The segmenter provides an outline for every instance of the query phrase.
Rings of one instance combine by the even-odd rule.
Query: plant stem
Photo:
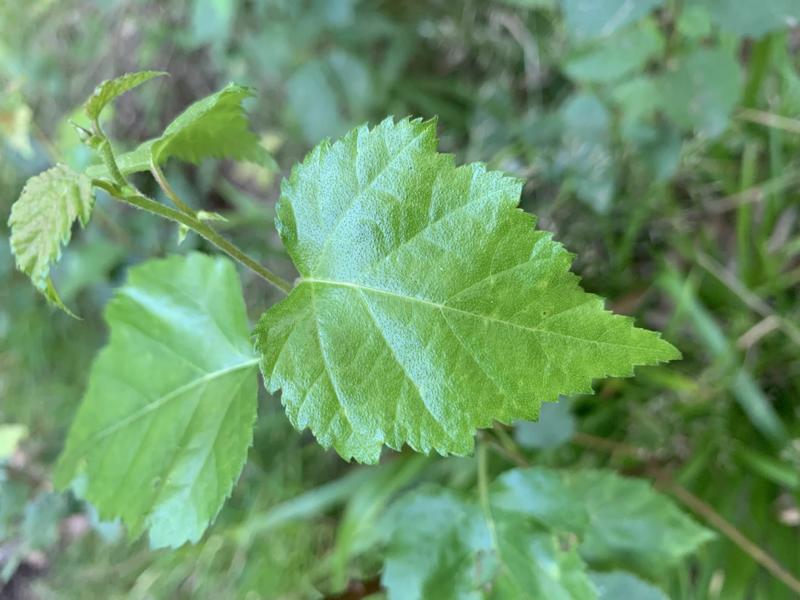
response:
[[[193,215],[168,207],[137,192],[133,194],[123,194],[119,189],[105,181],[95,179],[92,184],[103,189],[115,198],[140,209],[185,226],[213,244],[232,258],[287,295],[293,289],[291,284],[256,261],[235,245],[219,234],[210,226]]]
[[[165,194],[173,203],[178,209],[187,214],[194,216],[194,211],[184,202],[180,198],[171,186],[158,165],[155,160],[155,158],[151,158],[150,165],[150,171],[154,178]]]
[[[737,528],[718,513],[709,505],[682,486],[674,482],[666,482],[662,487],[694,512],[702,517],[711,525],[724,535],[775,577],[795,592],[800,594],[800,581],[765,551],[749,539]]]

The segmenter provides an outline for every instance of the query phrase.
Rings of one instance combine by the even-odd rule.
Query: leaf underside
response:
[[[713,534],[681,512],[669,498],[655,491],[648,481],[618,476],[614,471],[585,469],[572,472],[545,468],[528,468],[509,471],[500,476],[492,486],[492,504],[498,510],[524,515],[553,530],[575,534],[581,541],[580,552],[582,557],[595,566],[606,567],[620,565],[648,576],[656,576],[712,538]]]
[[[11,229],[10,243],[12,252],[15,256],[17,268],[28,275],[37,289],[56,305],[66,310],[49,278],[50,267],[60,259],[62,247],[70,241],[72,225],[77,219],[84,227],[90,219],[95,200],[90,179],[60,164],[28,180],[18,200],[13,204],[8,222]]]
[[[541,468],[508,470],[489,487],[487,508],[452,491],[430,485],[404,495],[389,508],[379,528],[385,535],[387,547],[382,579],[390,600],[463,599],[587,599],[618,600],[624,596],[614,593],[627,589],[631,599],[656,600],[666,598],[661,591],[628,572],[591,573],[587,568],[623,568],[641,572],[643,564],[655,567],[649,573],[656,576],[711,538],[710,532],[694,522],[645,482],[618,476],[611,471],[595,470],[564,471]]]
[[[631,375],[636,364],[652,364],[677,358],[680,353],[655,333],[633,327],[632,320],[605,312],[602,299],[582,291],[569,268],[573,257],[546,232],[534,230],[535,219],[517,208],[522,183],[478,164],[456,167],[451,156],[438,153],[434,122],[388,119],[375,128],[359,127],[337,143],[320,143],[284,183],[276,214],[279,233],[302,277],[288,297],[264,313],[254,333],[266,384],[272,393],[280,389],[287,414],[297,429],[310,428],[323,447],[334,447],[344,459],[377,462],[383,444],[399,450],[406,443],[419,452],[470,453],[476,428],[537,417],[542,402],[557,400],[559,395],[591,392],[593,378]]]
[[[149,262],[130,270],[128,284],[119,290],[105,312],[111,331],[109,344],[99,355],[91,370],[88,389],[56,469],[56,484],[63,488],[81,476],[86,479],[85,498],[95,505],[103,518],[120,517],[135,538],[148,528],[152,547],[178,546],[187,541],[197,541],[218,512],[243,467],[251,440],[257,400],[257,364],[249,341],[247,317],[236,270],[228,259],[194,254]]]
[[[486,514],[475,504],[446,489],[429,487],[400,499],[387,516],[392,523],[382,576],[382,585],[387,589],[389,600],[456,600],[505,599],[591,600],[597,597],[583,562],[574,549],[561,549],[554,534],[512,513]]]

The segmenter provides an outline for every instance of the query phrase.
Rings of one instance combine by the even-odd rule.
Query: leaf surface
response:
[[[56,305],[66,310],[54,288],[49,276],[51,266],[60,259],[62,247],[70,241],[72,226],[77,219],[84,227],[91,215],[95,200],[90,179],[64,165],[58,165],[28,180],[19,198],[12,207],[8,223],[11,229],[10,243],[12,252],[15,256],[17,268],[28,275],[37,289]]]
[[[87,115],[90,119],[94,119],[98,118],[104,107],[111,101],[130,90],[154,78],[167,75],[167,73],[158,71],[142,71],[138,72],[128,73],[116,78],[102,81],[95,89],[92,95],[85,103],[84,108]]]
[[[664,0],[560,0],[567,29],[574,38],[579,39],[595,38],[608,36],[627,25],[640,19],[664,3]]]
[[[629,573],[621,571],[613,571],[611,572],[590,572],[590,578],[599,592],[599,600],[669,600],[668,596],[661,590],[653,585]]]
[[[302,278],[287,298],[264,313],[254,333],[268,390],[283,389],[282,401],[295,428],[310,428],[323,447],[333,446],[344,458],[375,463],[384,444],[399,450],[404,443],[421,452],[470,453],[476,428],[537,417],[542,402],[556,400],[559,395],[590,392],[593,378],[631,375],[635,364],[651,364],[679,357],[679,353],[655,333],[633,327],[631,320],[604,311],[602,299],[584,292],[569,269],[573,257],[546,232],[534,230],[535,219],[517,208],[522,183],[476,164],[456,168],[451,156],[437,153],[434,122],[386,120],[376,128],[359,127],[337,143],[321,143],[284,183],[276,213],[279,232]]]
[[[597,597],[581,559],[573,550],[562,550],[553,535],[508,512],[486,516],[476,504],[463,499],[449,490],[431,488],[402,497],[386,517],[391,523],[382,579],[390,600],[420,600],[435,598],[443,600],[514,599],[583,600]]]
[[[731,51],[721,48],[709,48],[699,47],[689,52],[678,60],[676,68],[662,75],[659,80],[659,93],[662,100],[663,109],[669,118],[679,126],[713,138],[724,132],[728,125],[729,118],[738,103],[744,78],[741,67],[738,60]]]
[[[130,270],[128,283],[116,293],[105,314],[111,331],[109,344],[101,351],[92,368],[88,388],[57,467],[56,482],[62,489],[77,477],[86,477],[85,498],[95,505],[103,518],[120,517],[134,538],[148,528],[152,547],[178,546],[187,541],[197,541],[218,512],[243,467],[251,440],[257,400],[257,362],[251,351],[245,308],[237,273],[229,260],[194,254],[149,262]]]
[[[581,539],[580,554],[594,566],[623,566],[650,574],[660,573],[713,537],[712,533],[682,513],[671,500],[655,491],[648,482],[619,476],[611,471],[598,470],[562,471],[544,468],[508,470],[492,485],[492,503],[497,509],[531,517],[554,530],[576,534]]]
[[[800,4],[795,0],[761,0],[757,2],[743,2],[739,0],[691,0],[688,6],[701,6],[707,9],[711,16],[723,29],[742,36],[759,38],[770,32],[797,26],[800,22]]]
[[[610,83],[643,68],[650,60],[662,53],[664,46],[664,40],[654,20],[648,18],[634,26],[615,34],[573,54],[565,63],[565,71],[570,78],[581,82]]]

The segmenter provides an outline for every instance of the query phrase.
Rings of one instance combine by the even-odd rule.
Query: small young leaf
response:
[[[11,228],[10,244],[18,268],[29,276],[35,286],[55,305],[66,310],[49,279],[50,266],[60,258],[61,248],[69,242],[73,224],[77,218],[84,227],[89,220],[95,200],[90,179],[64,165],[58,165],[28,180],[19,198],[12,207],[8,223]]]
[[[508,470],[492,486],[492,505],[497,509],[531,517],[543,525],[558,531],[574,533],[581,539],[580,554],[595,567],[622,566],[652,575],[660,573],[713,537],[712,533],[686,516],[665,496],[658,493],[645,481],[621,477],[610,471],[586,470],[571,472],[540,468]]]
[[[80,475],[87,480],[85,498],[97,507],[102,518],[120,517],[134,538],[148,528],[152,547],[179,546],[187,541],[197,541],[218,512],[242,470],[251,441],[257,401],[257,365],[249,341],[247,317],[236,271],[229,260],[194,254],[153,261],[131,269],[127,285],[120,289],[107,308],[106,317],[111,330],[109,343],[93,364],[87,391],[56,469],[55,482],[62,489]]]
[[[97,119],[105,106],[117,97],[153,78],[168,75],[164,72],[154,71],[143,71],[141,72],[128,73],[116,78],[104,81],[97,86],[94,92],[86,102],[84,106],[87,116],[91,119]]]
[[[248,161],[267,166],[274,166],[274,161],[260,143],[258,136],[250,130],[248,117],[242,105],[243,101],[253,95],[252,89],[234,84],[230,84],[220,91],[192,104],[167,127],[161,136],[143,143],[134,150],[117,156],[117,164],[124,175],[150,170],[151,159],[160,164],[173,157],[197,164],[205,158],[228,158],[236,160]],[[92,177],[109,177],[105,167],[97,165],[86,171]]]
[[[323,446],[335,448],[343,458],[375,463],[384,444],[399,450],[404,443],[419,451],[464,454],[471,452],[475,430],[493,423],[537,418],[541,404],[569,394],[590,392],[593,378],[631,375],[636,364],[652,364],[677,358],[680,353],[655,333],[635,328],[631,320],[604,311],[602,299],[582,291],[569,268],[572,258],[548,233],[534,230],[535,219],[517,208],[522,183],[477,164],[455,168],[452,157],[438,153],[434,123],[388,119],[375,129],[360,127],[335,144],[321,143],[284,183],[277,211],[279,232],[302,277],[287,298],[264,313],[254,333],[268,390],[283,389],[282,400],[292,423],[300,430],[308,426]]]
[[[465,500],[449,490],[430,488],[402,497],[387,514],[389,538],[382,579],[390,600],[423,600],[434,597],[438,600],[545,598],[549,600],[588,600],[598,598],[582,561],[574,550],[562,550],[551,533],[514,514],[499,512],[486,516],[475,503]]]

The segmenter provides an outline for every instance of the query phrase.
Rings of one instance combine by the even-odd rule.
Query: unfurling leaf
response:
[[[114,99],[136,87],[154,78],[167,75],[167,73],[158,71],[144,71],[140,72],[128,73],[116,78],[104,81],[97,86],[93,94],[85,103],[84,108],[87,115],[90,119],[97,119],[105,106]]]
[[[220,91],[192,104],[167,127],[161,136],[144,142],[134,150],[117,157],[117,164],[124,175],[150,170],[151,160],[160,164],[172,157],[197,164],[205,158],[227,158],[271,166],[275,163],[260,142],[259,137],[250,129],[248,117],[242,105],[243,101],[253,95],[251,88],[230,84]],[[94,177],[107,177],[108,173],[103,165],[90,168],[87,172]]]
[[[106,318],[111,330],[109,343],[93,364],[87,391],[56,469],[56,484],[63,488],[76,478],[86,478],[85,498],[96,506],[103,518],[120,517],[134,538],[148,529],[152,547],[178,546],[187,541],[197,541],[218,512],[243,467],[251,440],[257,400],[257,362],[251,350],[246,312],[236,271],[229,260],[195,254],[153,261],[130,270],[128,284],[119,290],[107,308]]]
[[[375,463],[384,444],[398,450],[405,443],[418,451],[463,454],[471,452],[475,430],[493,423],[537,418],[541,404],[563,395],[590,392],[593,378],[632,375],[634,365],[677,359],[679,352],[653,332],[635,328],[630,319],[606,312],[601,298],[584,292],[569,269],[573,257],[546,232],[534,230],[535,219],[517,208],[522,183],[476,164],[456,168],[450,155],[438,154],[434,122],[387,120],[374,129],[358,128],[337,143],[321,143],[284,183],[277,211],[279,232],[302,277],[287,298],[263,314],[255,334],[266,384],[272,393],[282,388],[282,401],[295,428],[310,428],[322,446],[333,446],[344,458]]]
[[[49,278],[50,268],[60,258],[62,247],[70,241],[72,225],[77,219],[84,227],[91,215],[95,200],[90,179],[64,165],[58,165],[28,180],[19,198],[12,207],[8,223],[11,228],[10,244],[18,268],[29,276],[36,288],[58,307],[66,310]]]

